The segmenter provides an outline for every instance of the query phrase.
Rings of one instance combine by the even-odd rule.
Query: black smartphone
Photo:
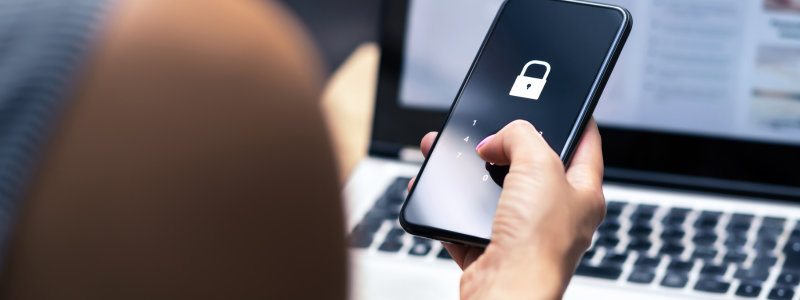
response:
[[[569,0],[507,0],[500,9],[461,87],[448,116],[403,205],[399,219],[403,229],[414,235],[465,245],[487,246],[491,238],[492,226],[507,167],[494,166],[481,159],[475,150],[478,143],[486,137],[497,132],[510,122],[519,119],[530,121],[567,165],[592,114],[632,27],[632,17],[626,9],[616,6]]]

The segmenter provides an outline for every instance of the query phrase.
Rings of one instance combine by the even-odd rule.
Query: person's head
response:
[[[107,299],[112,298],[151,299],[344,298],[346,286],[346,259],[345,236],[334,162],[318,104],[322,78],[316,54],[303,29],[276,2],[253,0],[124,0],[112,2],[106,15],[101,16],[85,63],[72,66],[83,70],[75,80],[62,112],[23,203],[5,262],[3,296],[9,298]]]

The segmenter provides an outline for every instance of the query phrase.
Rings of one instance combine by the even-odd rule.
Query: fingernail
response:
[[[489,142],[495,135],[490,135],[483,140],[477,145],[476,150],[477,151],[485,144]]]

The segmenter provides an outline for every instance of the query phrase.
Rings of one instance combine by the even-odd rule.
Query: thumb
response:
[[[489,137],[480,143],[477,149],[480,156],[488,162],[503,166],[510,165],[514,168],[529,167],[534,168],[547,166],[549,169],[554,167],[563,171],[563,164],[558,156],[541,136],[532,124],[526,121],[518,120],[509,124],[501,130],[495,135]]]

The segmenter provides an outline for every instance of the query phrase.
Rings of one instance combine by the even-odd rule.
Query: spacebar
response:
[[[595,267],[582,264],[578,266],[575,275],[608,279],[616,280],[620,277],[622,270],[618,267]]]

